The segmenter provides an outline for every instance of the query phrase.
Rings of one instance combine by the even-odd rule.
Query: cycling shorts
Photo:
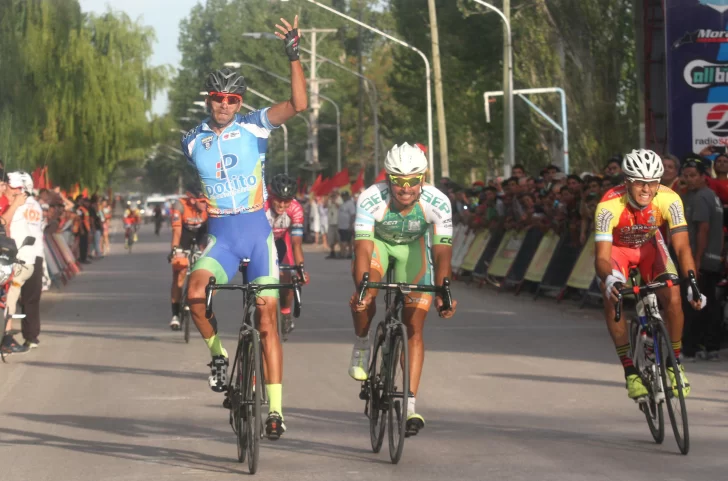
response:
[[[208,222],[208,231],[207,246],[201,257],[195,264],[193,271],[206,270],[216,277],[218,283],[222,284],[230,282],[238,272],[240,263],[245,258],[250,259],[247,271],[249,282],[259,284],[278,284],[279,278],[278,259],[271,228],[263,209],[257,211],[220,217],[209,217]],[[278,297],[278,290],[264,290],[258,294],[262,297]]]
[[[612,268],[614,272],[622,275],[625,280],[629,278],[630,267],[636,267],[639,269],[642,280],[647,283],[659,280],[661,276],[668,274],[673,275],[677,275],[677,270],[673,261],[670,256],[667,246],[660,231],[657,231],[654,236],[641,246],[633,248],[627,247],[612,246],[611,255]]]
[[[293,252],[291,242],[291,238],[290,233],[287,232],[284,236],[280,238],[275,240],[275,244],[277,251],[278,255],[278,259],[279,265],[293,265],[294,261],[293,256]]]
[[[372,240],[374,247],[370,265],[370,269],[379,273],[384,281],[389,265],[390,258],[394,258],[394,282],[414,284],[433,285],[434,273],[431,251],[432,247],[430,231],[409,244],[390,244],[376,237]],[[406,306],[425,310],[429,310],[433,294],[421,292],[413,292],[406,296],[406,304],[415,304]]]

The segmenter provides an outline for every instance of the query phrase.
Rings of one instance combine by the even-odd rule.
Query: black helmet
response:
[[[247,88],[244,77],[231,69],[225,67],[214,72],[210,73],[205,83],[205,87],[208,92],[217,92],[243,95]]]
[[[276,174],[270,183],[270,189],[273,195],[282,200],[289,200],[294,198],[297,189],[296,180],[295,180],[284,174]]]
[[[186,185],[186,191],[193,195],[195,198],[199,198],[203,196],[202,190],[199,183],[195,182],[191,182]]]

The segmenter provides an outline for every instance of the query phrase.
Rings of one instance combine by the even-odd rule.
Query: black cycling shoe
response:
[[[208,379],[211,389],[215,392],[225,392],[227,381],[227,368],[229,364],[228,357],[221,355],[213,356],[212,361],[208,365],[211,369],[211,374]]]
[[[269,439],[274,441],[279,439],[282,434],[286,431],[286,428],[282,418],[278,412],[272,412],[271,414],[270,412],[266,421],[266,434]]]
[[[286,314],[282,314],[282,322],[283,320],[282,332],[286,341],[287,339],[287,335],[291,333],[295,328],[295,324],[293,321],[291,313]]]

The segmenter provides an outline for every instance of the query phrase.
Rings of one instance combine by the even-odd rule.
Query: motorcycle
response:
[[[5,236],[0,236],[0,286],[5,286],[6,290],[13,274],[16,264],[23,265],[25,262],[17,258],[18,249],[15,242],[12,238]],[[35,245],[35,237],[26,237],[21,246],[22,247]],[[3,338],[11,333],[5,330],[8,318],[4,316],[3,333]],[[3,363],[7,362],[5,352],[0,348],[0,357]],[[26,317],[25,314],[13,314],[12,319],[22,319]]]

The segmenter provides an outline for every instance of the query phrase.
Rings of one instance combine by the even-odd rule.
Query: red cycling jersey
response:
[[[291,201],[290,205],[283,214],[277,216],[272,207],[270,199],[265,202],[264,209],[268,220],[271,226],[275,240],[282,239],[289,230],[291,236],[303,236],[303,232],[304,214],[302,206],[295,199]]]

